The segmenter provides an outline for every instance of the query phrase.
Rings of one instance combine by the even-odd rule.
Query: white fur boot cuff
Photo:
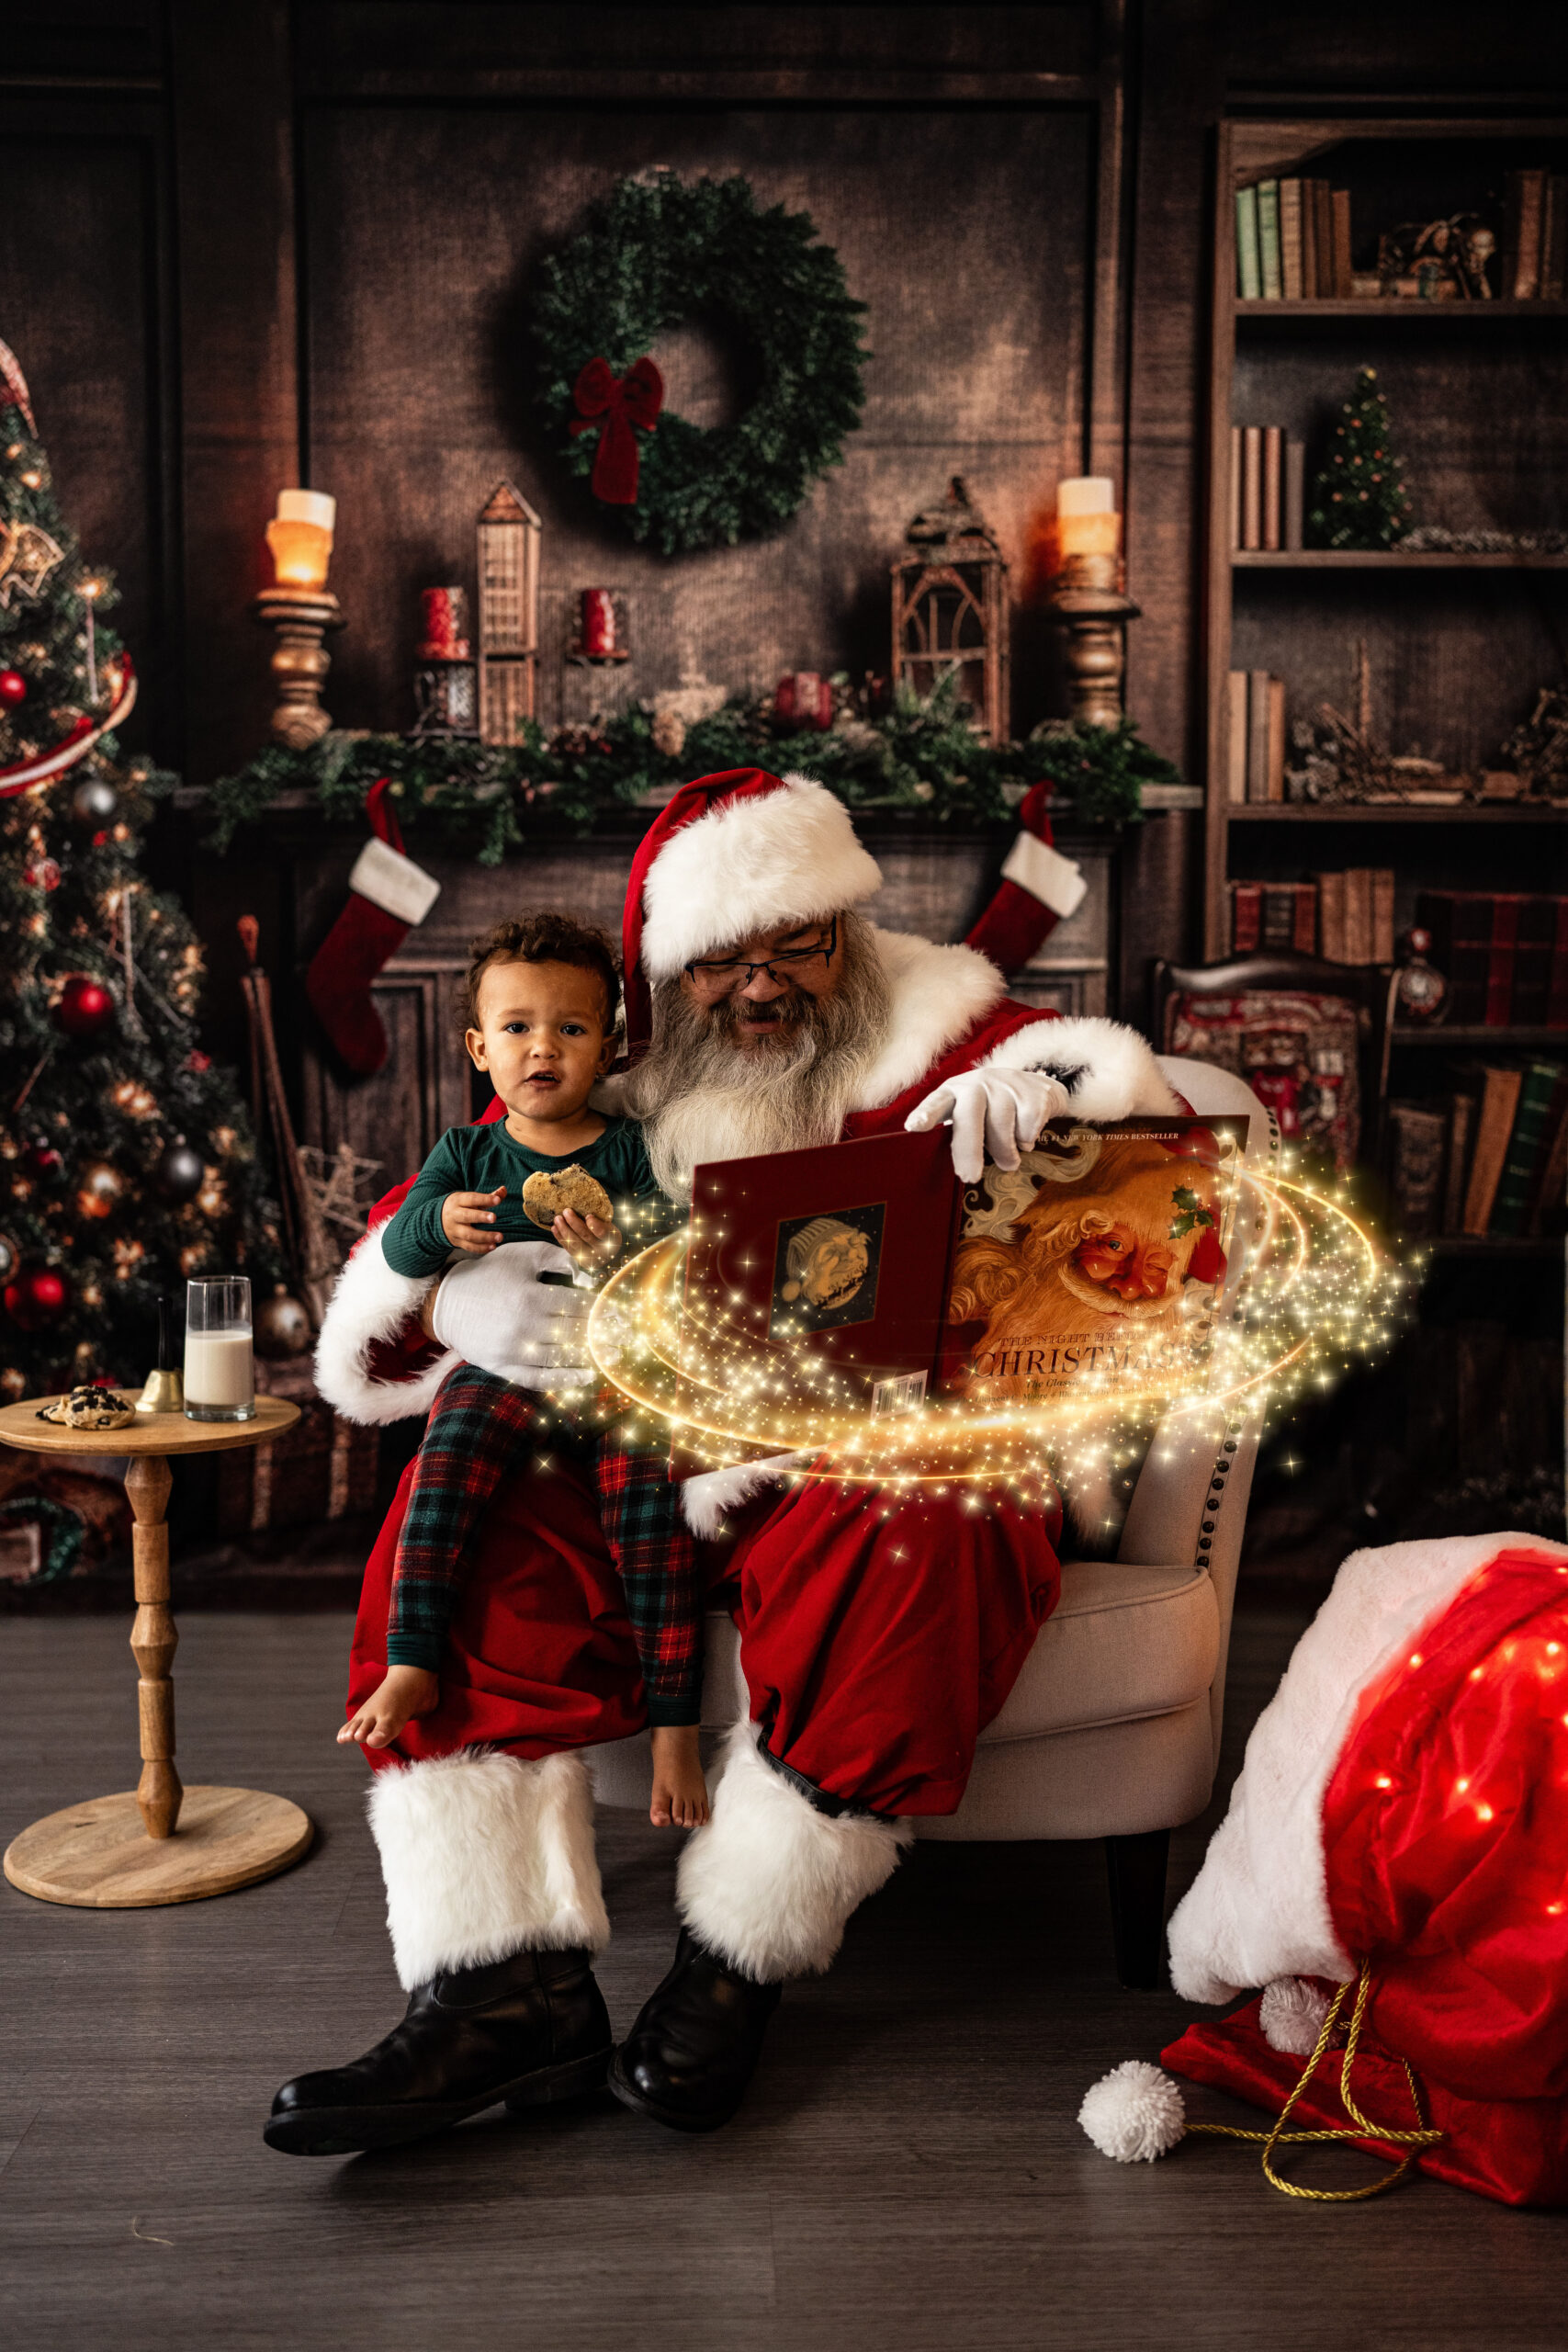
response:
[[[603,1949],[610,1939],[594,1848],[592,1786],[581,1758],[566,1752],[531,1762],[491,1750],[471,1750],[377,1773],[367,1806],[387,1890],[389,1925],[400,1983],[410,1991],[446,1969],[490,1962],[523,1950]]]
[[[890,1877],[913,1829],[863,1815],[830,1817],[818,1811],[759,1755],[757,1726],[740,1723],[730,1731],[709,1823],[688,1838],[678,1871],[680,1915],[693,1933],[727,1963],[762,1982],[824,1972],[835,1958],[850,1915]]]

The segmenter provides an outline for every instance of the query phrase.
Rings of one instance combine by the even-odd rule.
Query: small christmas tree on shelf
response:
[[[1410,529],[1410,499],[1402,481],[1404,462],[1391,452],[1387,402],[1376,387],[1376,369],[1364,367],[1359,373],[1351,399],[1342,404],[1340,421],[1335,425],[1326,462],[1315,480],[1309,522],[1314,544],[1325,549],[1391,550]]]
[[[98,619],[115,600],[109,576],[86,565],[57,507],[21,370],[0,344],[0,1396],[8,1401],[98,1375],[138,1386],[155,1357],[158,1295],[181,1292],[186,1275],[242,1270],[268,1283],[284,1271],[250,1128],[234,1080],[199,1050],[195,1024],[203,952],[176,901],[150,888],[140,868],[141,837],[172,778],[120,753],[110,729],[134,700],[134,674],[118,639]]]

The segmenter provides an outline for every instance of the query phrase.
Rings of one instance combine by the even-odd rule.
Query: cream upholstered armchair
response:
[[[1153,1986],[1159,1973],[1169,1832],[1205,1810],[1218,1764],[1233,1600],[1260,1427],[1255,1412],[1207,1408],[1168,1414],[1156,1430],[1132,1498],[1115,1560],[1065,1562],[1060,1600],[1002,1710],[983,1733],[964,1801],[954,1815],[917,1821],[920,1838],[984,1841],[1101,1838],[1105,1841],[1119,1976],[1128,1985]],[[1241,1080],[1209,1064],[1162,1057],[1162,1069],[1200,1115],[1249,1115],[1248,1164],[1267,1169],[1278,1152],[1278,1135],[1263,1105]],[[736,1630],[726,1614],[709,1616],[703,1710],[704,1731],[726,1729],[747,1706]],[[601,1804],[646,1807],[651,1791],[647,1741],[639,1737],[587,1750]],[[1252,1204],[1241,1203],[1222,1306],[1233,1311],[1253,1230]]]

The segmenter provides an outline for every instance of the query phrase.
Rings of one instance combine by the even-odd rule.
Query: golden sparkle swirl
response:
[[[1193,1319],[1190,1342],[1171,1351],[1151,1376],[1125,1377],[1116,1366],[1082,1376],[1070,1397],[993,1401],[965,1396],[932,1396],[910,1412],[873,1417],[859,1383],[777,1347],[758,1346],[718,1314],[688,1309],[682,1299],[686,1236],[675,1235],[631,1258],[602,1288],[588,1322],[588,1346],[597,1371],[655,1421],[667,1424],[694,1462],[712,1468],[768,1454],[797,1453],[812,1461],[814,1476],[881,1483],[969,1480],[1008,1483],[1035,1475],[1046,1456],[1065,1483],[1091,1465],[1124,1460],[1158,1414],[1174,1408],[1238,1419],[1264,1414],[1312,1388],[1329,1388],[1356,1357],[1377,1352],[1392,1338],[1404,1276],[1341,1192],[1247,1168],[1240,1171],[1226,1296],[1217,1312]]]

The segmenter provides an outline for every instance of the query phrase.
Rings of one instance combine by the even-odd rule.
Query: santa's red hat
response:
[[[1351,1555],[1252,1734],[1228,1814],[1169,1928],[1172,1985],[1186,1999],[1220,2003],[1259,1984],[1264,1995],[1220,2021],[1193,2026],[1162,2055],[1166,2069],[1279,2111],[1316,2049],[1317,2065],[1294,2101],[1288,2129],[1343,2132],[1452,2183],[1509,2203],[1568,2204],[1568,1548],[1525,1533],[1406,1543]],[[1182,2133],[1182,2095],[1168,2075],[1134,2060],[1089,2093],[1080,2120],[1100,2146],[1122,2159],[1159,2154]],[[1360,1974],[1367,2028],[1352,2086],[1325,2025],[1328,1995]],[[1382,2129],[1353,2132],[1357,2113]],[[1425,2105],[1416,2115],[1408,2066]]]
[[[782,777],[752,767],[707,775],[682,786],[651,825],[634,857],[625,906],[623,931],[624,987],[628,1049],[635,1055],[649,1037],[652,986],[672,978],[693,960],[728,949],[752,933],[788,922],[808,922],[831,916],[867,899],[882,886],[881,870],[858,839],[845,806],[820,783],[801,774]]]

